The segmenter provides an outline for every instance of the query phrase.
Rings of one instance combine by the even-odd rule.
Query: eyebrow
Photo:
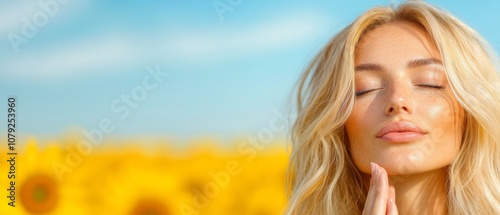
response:
[[[435,64],[437,64],[442,65],[442,61],[438,59],[434,58],[422,58],[424,59],[419,59],[413,60],[407,63],[407,68],[410,68],[408,69],[424,66]],[[382,66],[379,64],[375,64],[370,63],[366,64],[362,64],[358,65],[355,67],[355,71],[380,71],[384,70]]]
[[[437,64],[442,65],[442,61],[438,59],[434,58],[425,58],[423,59],[417,59],[409,62],[407,65],[408,68],[413,68],[430,65],[435,64]]]

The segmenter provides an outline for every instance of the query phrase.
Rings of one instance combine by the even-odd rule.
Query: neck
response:
[[[447,197],[446,188],[447,172],[446,167],[428,172],[418,174],[401,176],[390,176],[390,184],[395,187],[396,195],[396,204],[398,208],[399,214],[426,214],[447,215]]]

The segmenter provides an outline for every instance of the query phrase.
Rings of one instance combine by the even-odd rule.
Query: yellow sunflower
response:
[[[146,157],[140,152],[127,152],[115,153],[120,150],[115,148],[115,152],[104,153],[98,156],[92,157],[88,162],[98,162],[100,166],[92,170],[96,177],[95,183],[89,185],[89,192],[94,192],[93,196],[100,199],[99,205],[93,208],[92,214],[98,214],[163,215],[177,214],[177,208],[179,204],[190,197],[182,190],[182,180],[175,171],[173,167],[177,164],[165,157]],[[94,167],[94,163],[88,165]]]
[[[63,159],[64,154],[57,145],[57,143],[51,143],[45,146],[43,150],[38,149],[37,141],[33,138],[29,137],[23,147],[18,151],[16,175],[16,205],[15,209],[8,207],[4,204],[0,205],[0,214],[7,214],[11,215],[24,214],[51,214],[55,215],[62,214],[87,214],[79,198],[82,194],[81,189],[78,185],[73,184],[68,180],[60,181],[53,167],[53,162],[59,162]],[[0,177],[2,185],[7,183],[4,177]],[[77,211],[74,211],[75,208],[81,208]]]

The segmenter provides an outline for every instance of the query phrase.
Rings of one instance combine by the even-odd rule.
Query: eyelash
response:
[[[417,86],[433,88],[438,89],[444,89],[444,87],[442,86],[430,84],[421,84],[419,85],[415,85]],[[372,91],[376,90],[378,89],[371,89],[369,90],[358,91],[356,92],[355,93],[356,96],[360,96]]]
[[[356,97],[357,96],[360,96],[372,91],[377,90],[375,89],[370,89],[372,90],[367,90],[359,91],[355,92]]]
[[[438,89],[444,89],[444,87],[442,86],[430,84],[421,84],[416,86],[428,87]]]

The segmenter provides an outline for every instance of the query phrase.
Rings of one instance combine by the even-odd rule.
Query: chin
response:
[[[394,157],[387,159],[380,159],[376,162],[387,171],[388,175],[405,175],[416,174],[431,170],[434,168],[430,165],[429,160],[417,159],[414,157],[408,156],[403,157]]]
[[[383,167],[387,172],[389,176],[399,176],[419,174],[429,172],[447,167],[451,163],[447,162],[440,163],[439,161],[433,161],[427,160],[418,162],[414,161],[398,161],[400,162],[391,161],[387,162],[382,160],[379,165]]]
[[[381,166],[385,168],[389,176],[402,175],[407,175],[418,174],[426,171],[421,169],[417,166],[411,165],[404,165],[398,164],[400,165],[395,164],[397,165]]]

